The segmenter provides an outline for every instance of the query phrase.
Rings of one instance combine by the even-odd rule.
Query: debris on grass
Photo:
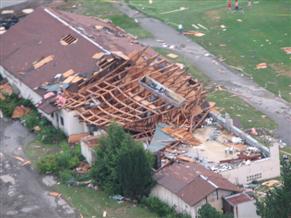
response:
[[[200,24],[198,24],[198,26],[206,30],[208,30],[208,28]]]
[[[256,69],[266,69],[268,67],[267,63],[260,63],[256,65]]]
[[[49,195],[50,196],[57,198],[60,198],[61,196],[61,194],[57,192],[50,192]]]
[[[182,7],[178,8],[180,9],[171,10],[173,11],[168,11],[160,13],[161,15],[166,14],[175,13],[176,12],[180,12],[186,10],[188,10],[188,8]]]
[[[201,37],[205,35],[204,33],[195,31],[188,31],[183,33],[184,35],[188,35],[192,36]]]
[[[11,96],[13,94],[13,90],[11,86],[7,83],[0,85],[0,92],[3,94],[7,94],[5,95]]]
[[[225,25],[221,25],[219,26],[223,29],[226,29],[226,26]]]
[[[31,111],[31,109],[26,107],[22,105],[18,106],[14,109],[14,110],[11,117],[12,119],[16,119],[21,118],[26,115]]]
[[[237,19],[237,22],[242,22],[242,20],[241,19]]]
[[[291,47],[283,47],[282,49],[285,53],[289,55],[290,53],[291,55]]]
[[[167,54],[167,57],[174,59],[175,59],[179,56],[177,55],[172,53],[168,53],[170,54]]]
[[[201,29],[197,26],[198,25],[192,24],[192,28],[193,27],[196,29]]]

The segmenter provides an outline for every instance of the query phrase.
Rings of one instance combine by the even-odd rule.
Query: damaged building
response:
[[[206,202],[213,201],[212,205],[222,210],[222,201],[234,192],[241,192],[236,186],[280,176],[279,150],[278,145],[267,148],[236,127],[226,118],[211,111],[215,104],[206,101],[206,93],[201,83],[191,76],[181,64],[173,63],[160,55],[152,49],[139,44],[134,37],[107,21],[46,8],[38,8],[31,14],[0,36],[2,50],[0,54],[0,73],[23,98],[30,99],[40,112],[45,117],[56,127],[61,129],[73,142],[81,141],[82,152],[91,165],[94,161],[94,148],[100,135],[112,121],[121,125],[138,140],[142,141],[147,149],[156,154],[158,168],[156,174],[157,186],[153,189],[152,194],[176,207],[178,211],[186,211],[194,217],[199,207]],[[200,188],[208,189],[205,193],[198,193]],[[185,181],[178,181],[182,177],[185,176]],[[234,203],[228,209],[234,210]],[[174,184],[168,183],[169,178]],[[176,185],[182,185],[177,190]],[[188,190],[191,195],[187,195]]]

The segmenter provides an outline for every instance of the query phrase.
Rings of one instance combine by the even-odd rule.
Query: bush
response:
[[[141,204],[145,206],[153,212],[157,214],[161,217],[170,218],[191,218],[191,216],[187,214],[185,214],[177,213],[174,208],[169,207],[167,204],[159,200],[158,198],[154,197],[148,197],[142,199]]]
[[[55,175],[59,176],[61,172],[66,170],[70,170],[79,165],[80,161],[80,156],[78,150],[79,150],[79,146],[77,146],[72,149],[69,149],[65,151],[59,153],[46,155],[47,156],[43,157],[39,162],[38,160],[37,166],[38,170],[42,173],[51,173]],[[64,173],[63,177],[67,176]]]
[[[41,120],[37,111],[33,110],[32,111],[23,117],[22,119],[25,123],[25,126],[31,130],[36,126],[39,125],[40,121]]]
[[[55,154],[50,154],[43,157],[39,162],[38,160],[37,166],[38,170],[42,173],[52,173],[54,174],[58,172],[59,171],[59,167],[57,161],[57,155]]]
[[[61,142],[65,137],[65,136],[61,130],[57,129],[50,125],[40,125],[41,130],[38,134],[37,137],[42,143],[47,144],[52,144]]]
[[[21,102],[19,98],[18,99],[17,95],[13,94],[11,96],[5,95],[3,96],[5,96],[5,100],[0,100],[0,108],[2,111],[4,115],[4,116],[8,117],[12,117],[11,116],[16,106],[21,104]]]
[[[74,173],[70,170],[66,169],[64,170],[59,172],[58,176],[61,182],[65,184],[70,184],[70,185],[75,183],[76,180],[75,177]]]

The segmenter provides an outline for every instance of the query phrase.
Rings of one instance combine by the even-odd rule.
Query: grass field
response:
[[[66,0],[64,4],[60,7],[60,9],[89,16],[94,16],[99,17],[105,19],[110,19],[114,24],[119,26],[126,30],[128,32],[138,37],[139,38],[144,38],[149,37],[152,35],[151,34],[143,29],[131,18],[123,14],[117,9],[113,7],[111,2],[110,1],[102,0]]]
[[[291,47],[291,30],[290,26],[291,20],[291,0],[266,0],[256,1],[250,9],[247,5],[247,1],[239,0],[240,4],[240,11],[230,11],[226,9],[226,0],[171,0],[167,1],[163,0],[153,0],[151,5],[148,0],[128,0],[129,4],[151,16],[156,17],[171,25],[176,28],[179,23],[183,24],[185,31],[191,30],[203,32],[205,35],[202,37],[192,37],[193,40],[199,43],[219,57],[224,58],[226,63],[233,66],[241,68],[243,72],[253,78],[255,82],[271,91],[275,94],[281,96],[291,103],[291,56],[284,53],[281,49],[283,47]],[[256,65],[265,61],[269,68],[257,70]],[[207,28],[207,30],[201,27],[199,24]],[[180,11],[181,6],[185,10]],[[200,28],[196,29],[193,24]]]

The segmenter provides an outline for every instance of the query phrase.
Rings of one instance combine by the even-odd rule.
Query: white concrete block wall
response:
[[[245,184],[252,182],[252,181],[247,179],[255,175],[261,175],[261,177],[255,180],[260,181],[278,177],[280,176],[280,167],[279,150],[279,146],[275,143],[270,149],[270,158],[260,159],[262,160],[253,161],[248,165],[244,165],[234,169],[222,172],[220,174],[227,179],[233,183],[242,185]]]

